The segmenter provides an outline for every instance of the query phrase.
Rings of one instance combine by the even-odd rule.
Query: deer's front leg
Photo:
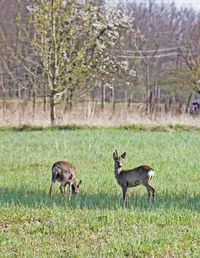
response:
[[[72,186],[73,182],[70,182],[69,185],[69,201],[71,199],[72,191]]]
[[[60,186],[60,190],[63,195],[65,196],[66,194],[65,188],[66,182],[64,181],[62,181]]]
[[[65,190],[67,191],[65,191],[68,196],[70,192],[70,186],[68,182],[66,182],[65,186]]]
[[[123,203],[124,207],[127,207],[128,205],[128,196],[127,187],[122,187],[123,195]]]

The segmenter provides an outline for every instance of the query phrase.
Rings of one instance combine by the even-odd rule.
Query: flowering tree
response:
[[[51,0],[40,0],[29,6],[30,17],[32,29],[31,32],[33,34],[32,47],[35,58],[36,57],[46,79],[48,91],[49,91],[51,124],[55,124],[56,115],[55,108],[57,103],[59,103],[65,94],[67,100],[78,97],[83,92],[89,89],[82,82],[101,70],[105,71],[109,67],[116,70],[116,65],[121,65],[114,56],[112,51],[113,47],[123,41],[124,35],[124,31],[134,33],[132,29],[132,19],[120,11],[114,10],[101,13],[97,6],[89,2],[83,3],[75,1]]]

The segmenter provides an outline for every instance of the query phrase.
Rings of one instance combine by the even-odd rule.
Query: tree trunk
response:
[[[103,112],[105,105],[105,87],[103,82],[102,81],[101,88],[101,109]]]
[[[185,111],[185,113],[189,113],[189,108],[192,96],[192,94],[191,92],[187,100]]]
[[[46,111],[47,110],[47,106],[46,93],[46,84],[44,84],[43,89],[43,111]]]
[[[53,92],[51,92],[50,99],[50,113],[51,125],[54,125],[55,123],[55,93]]]
[[[146,65],[146,105],[145,112],[147,116],[149,112],[149,82],[150,78],[148,77],[150,77],[149,72],[149,60]]]
[[[34,90],[33,92],[33,112],[35,115],[36,103],[36,94]]]
[[[114,84],[111,89],[112,103],[112,107],[114,113],[115,110],[115,91]]]
[[[72,111],[73,105],[73,91],[74,90],[70,89],[69,102],[69,107],[70,113]]]

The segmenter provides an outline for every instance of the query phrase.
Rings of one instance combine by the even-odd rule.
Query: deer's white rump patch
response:
[[[147,174],[147,175],[152,177],[155,176],[155,172],[152,170],[150,170]]]

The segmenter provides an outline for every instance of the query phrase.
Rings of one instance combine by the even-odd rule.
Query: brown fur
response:
[[[117,183],[121,186],[123,194],[123,202],[127,207],[128,203],[128,188],[130,187],[134,187],[142,184],[146,187],[148,194],[148,198],[149,200],[152,194],[152,196],[154,202],[155,189],[149,184],[151,180],[152,176],[148,175],[148,172],[154,170],[150,166],[144,165],[131,169],[127,170],[123,170],[122,167],[122,162],[126,155],[126,153],[124,153],[120,156],[118,156],[117,150],[113,153],[114,165],[114,172]]]
[[[81,181],[77,184],[75,177],[76,171],[76,170],[75,166],[68,162],[64,161],[58,161],[54,163],[51,170],[52,172],[52,181],[50,186],[49,193],[51,196],[53,186],[56,181],[57,181],[61,182],[60,189],[61,193],[64,195],[66,195],[66,186],[69,185],[69,189],[70,195],[69,195],[71,198],[71,191],[73,195],[74,194],[79,193],[79,187],[82,181]]]

